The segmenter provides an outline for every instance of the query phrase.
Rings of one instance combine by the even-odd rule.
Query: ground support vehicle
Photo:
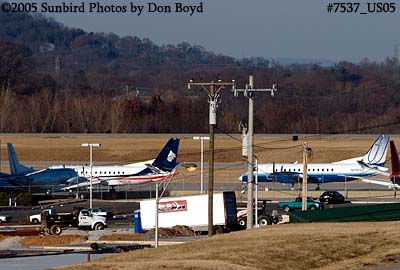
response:
[[[188,226],[198,233],[208,231],[208,194],[200,194],[196,195],[161,198],[158,205],[158,227],[169,228],[177,225]],[[224,192],[220,193],[214,193],[213,198],[213,227],[214,233],[218,234],[238,229],[237,218],[236,198],[234,192]],[[140,201],[140,211],[142,228],[146,230],[155,228],[156,204],[156,199],[149,199]]]
[[[279,202],[279,207],[283,209],[286,212],[302,209],[302,197],[296,197],[294,201],[283,201]],[[324,207],[322,203],[316,201],[309,197],[307,197],[307,209],[313,210],[317,209],[321,209]]]
[[[258,217],[257,224],[260,226],[265,226],[275,224],[282,222],[282,211],[277,203],[272,203],[266,200],[262,200],[264,201],[259,201],[263,204],[262,205],[257,207],[258,209]],[[246,227],[247,223],[247,209],[238,212],[237,216],[239,225],[243,227]]]
[[[77,227],[78,229],[82,229],[101,230],[107,227],[106,218],[102,216],[93,215],[88,209],[83,209],[78,212],[68,213],[62,213],[56,214],[55,210],[51,211],[47,211],[43,212],[41,218],[43,227],[49,234],[56,235],[60,235],[64,228]]]

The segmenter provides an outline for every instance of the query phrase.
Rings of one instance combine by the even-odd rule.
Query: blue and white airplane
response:
[[[78,174],[72,169],[65,168],[51,169],[36,170],[20,164],[13,146],[11,143],[7,143],[7,147],[10,166],[10,174],[4,173],[0,173],[0,187],[8,189],[30,191],[35,192],[44,191],[48,192],[60,190],[67,185],[69,181],[74,181]]]
[[[385,135],[380,135],[373,144],[365,155],[360,157],[340,161],[331,163],[308,163],[307,172],[308,183],[322,184],[323,183],[333,182],[350,181],[364,178],[379,174],[387,174],[388,169],[383,165],[385,164],[389,140],[389,136]],[[268,163],[259,165],[257,178],[258,182],[278,182],[286,184],[294,184],[300,182],[303,177],[303,164],[289,163]],[[243,183],[247,183],[247,173],[245,173],[239,178]]]
[[[170,138],[158,155],[155,159],[141,162],[122,165],[92,165],[92,173],[91,175],[90,166],[84,165],[86,166],[59,165],[50,167],[51,168],[69,168],[75,170],[79,177],[79,179],[74,179],[75,182],[71,181],[69,186],[63,188],[63,190],[70,190],[82,187],[86,187],[90,186],[90,176],[92,175],[91,185],[96,185],[100,184],[112,187],[114,186],[132,184],[141,184],[151,182],[159,181],[177,174],[176,168],[178,165],[177,158],[180,139],[178,138]]]

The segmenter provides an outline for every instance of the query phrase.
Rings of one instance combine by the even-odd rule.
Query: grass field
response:
[[[111,270],[146,269],[194,269],[198,270],[207,269],[278,269],[282,270],[303,269],[317,269],[322,270],[339,269],[399,269],[397,268],[384,268],[389,265],[400,267],[400,248],[398,244],[400,222],[361,222],[359,223],[325,223],[303,224],[288,224],[227,234],[180,245],[143,250],[110,256],[86,264],[64,267],[58,269],[97,269]]]
[[[141,161],[154,158],[168,139],[169,135],[131,135],[67,135],[63,136],[57,135],[30,135],[18,134],[1,136],[1,160],[7,159],[6,142],[12,142],[21,161],[86,161],[88,157],[88,149],[81,147],[81,143],[90,142],[101,143],[101,147],[94,150],[94,159],[98,162],[130,162]],[[375,134],[368,137],[344,137],[310,136],[307,140],[313,151],[313,162],[330,162],[362,155],[366,152],[375,139]],[[261,162],[289,162],[301,160],[301,146],[303,141],[301,137],[299,141],[293,142],[290,134],[278,137],[262,136],[255,136],[255,153]],[[219,134],[215,140],[216,162],[236,162],[243,161],[241,154],[241,140],[239,134],[233,138]],[[200,141],[194,141],[191,136],[180,136],[181,140],[179,155],[181,161],[200,161]],[[207,152],[209,146],[205,141],[205,151]],[[399,143],[400,139],[395,138],[395,142]]]

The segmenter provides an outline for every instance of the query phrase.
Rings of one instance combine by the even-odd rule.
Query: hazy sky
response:
[[[258,56],[271,58],[326,59],[337,61],[342,60],[359,61],[365,58],[379,61],[393,55],[394,45],[400,42],[400,2],[392,1],[396,4],[394,13],[387,13],[360,15],[359,12],[367,10],[366,0],[356,0],[361,3],[358,13],[327,13],[326,5],[336,0],[210,0],[197,1],[143,0],[137,1],[131,0],[97,1],[103,4],[126,5],[130,10],[130,1],[135,5],[145,5],[145,11],[139,16],[135,13],[130,12],[113,14],[109,13],[89,13],[87,8],[84,13],[44,14],[52,17],[68,26],[78,27],[87,31],[100,32],[113,32],[121,36],[130,35],[141,37],[147,37],[157,44],[176,44],[184,41],[203,46],[208,50],[236,57],[243,57]],[[175,2],[196,5],[203,2],[203,13],[196,13],[192,16],[173,12],[165,14],[145,12],[150,2],[175,7]],[[58,0],[47,0],[48,5],[62,2]],[[72,0],[65,2],[78,4],[82,2]],[[86,8],[91,1],[85,1]]]

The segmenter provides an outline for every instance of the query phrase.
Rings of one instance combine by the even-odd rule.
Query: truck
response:
[[[302,197],[296,197],[294,201],[283,201],[279,202],[279,207],[280,207],[286,212],[288,212],[294,210],[302,209]],[[323,204],[314,200],[313,198],[309,197],[307,197],[307,209],[313,210],[317,209],[321,209],[323,208]]]
[[[113,215],[111,211],[107,211],[102,208],[89,208],[88,211],[93,215],[97,215],[106,217],[107,219],[113,217]],[[52,209],[45,209],[40,213],[32,215],[29,216],[29,222],[32,223],[41,223],[41,219],[42,213],[49,213],[47,212],[54,210]],[[82,210],[84,208],[80,208],[80,206],[78,210],[75,210],[78,208],[74,208],[74,211],[78,211]]]
[[[43,213],[50,213],[48,212],[54,210],[52,209],[46,209],[42,211],[42,213],[40,213],[31,215],[29,217],[29,222],[32,223],[41,223],[41,218],[42,214]]]
[[[260,226],[264,226],[281,223],[286,223],[284,222],[283,221],[283,215],[282,211],[277,203],[272,203],[269,201],[265,200],[261,200],[262,206],[260,207],[258,203],[257,206],[258,204],[257,210],[258,208],[257,217],[257,224]],[[237,216],[238,220],[238,224],[243,227],[247,227],[247,209],[238,212]]]
[[[75,227],[81,229],[102,230],[107,227],[106,218],[102,216],[97,215],[93,215],[88,209],[84,209],[70,213],[61,213],[57,214],[55,209],[49,209],[51,210],[42,212],[41,221],[45,231],[53,235],[59,235],[64,228],[68,228]]]
[[[11,216],[7,215],[0,215],[0,223],[10,222],[9,221],[11,220]]]
[[[206,194],[160,198],[158,205],[158,227],[169,228],[178,225],[187,226],[191,228],[198,234],[203,232],[208,231],[208,195]],[[221,192],[213,194],[213,233],[218,234],[231,231],[238,228],[237,217],[236,198],[234,192]],[[156,199],[147,199],[140,201],[140,209],[142,228],[146,230],[155,228],[156,206]]]

